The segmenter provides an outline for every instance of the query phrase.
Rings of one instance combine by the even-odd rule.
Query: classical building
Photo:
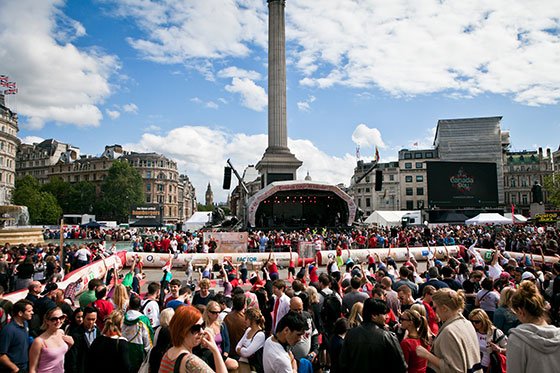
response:
[[[179,176],[176,162],[156,153],[139,153],[126,151],[118,144],[106,146],[101,156],[79,155],[79,149],[50,139],[38,144],[29,145],[25,144],[20,150],[18,164],[18,176],[32,175],[43,182],[57,177],[67,182],[73,183],[84,181],[93,183],[96,187],[96,191],[100,193],[101,185],[113,163],[117,159],[126,161],[142,175],[144,195],[144,203],[149,204],[160,204],[163,217],[163,222],[168,223],[177,223],[182,222],[189,218],[196,209],[196,201],[194,188],[186,176]]]
[[[17,179],[29,175],[35,178],[41,183],[45,183],[49,181],[49,167],[53,166],[61,160],[69,164],[79,159],[80,153],[80,149],[71,145],[62,143],[52,139],[48,139],[39,143],[27,144],[23,143],[19,146],[16,157],[16,161]]]
[[[18,114],[13,112],[6,106],[4,94],[0,93],[0,205],[4,205],[11,204],[12,193],[15,187],[16,171],[16,154],[20,141],[17,137],[18,131]]]
[[[404,149],[399,151],[399,168],[400,202],[401,200],[400,209],[405,210],[421,210],[427,207],[428,192],[427,187],[427,178],[426,161],[436,161],[438,157],[438,153],[437,149],[412,150]]]
[[[505,158],[504,177],[505,203],[508,205],[514,205],[516,212],[528,216],[530,211],[530,205],[533,201],[531,192],[533,185],[537,182],[542,186],[544,183],[544,178],[553,173],[553,167],[551,149],[546,149],[545,155],[542,148],[538,148],[538,151],[534,151],[506,152]],[[543,201],[546,207],[548,201],[548,194],[543,187]]]

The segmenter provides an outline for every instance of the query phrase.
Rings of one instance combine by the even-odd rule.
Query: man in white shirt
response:
[[[265,373],[296,373],[298,369],[296,360],[291,352],[287,351],[289,346],[293,346],[298,343],[304,334],[307,327],[307,323],[303,315],[293,312],[288,312],[278,323],[276,333],[265,341],[263,352],[263,367]]]
[[[156,282],[152,282],[148,285],[147,294],[144,300],[142,301],[140,311],[150,320],[152,328],[155,328],[160,325],[159,318],[160,312],[160,308],[158,303],[160,292],[160,284]]]
[[[79,250],[77,250],[75,254],[76,262],[76,268],[79,268],[84,266],[88,264],[91,253],[85,245],[81,245]]]
[[[286,286],[285,281],[278,279],[273,282],[273,292],[275,300],[273,310],[273,325],[272,332],[274,333],[278,324],[282,317],[288,313],[290,309],[290,298],[284,293]]]

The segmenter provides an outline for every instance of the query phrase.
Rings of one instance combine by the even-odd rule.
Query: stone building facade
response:
[[[35,178],[41,183],[45,183],[49,181],[49,167],[53,166],[62,160],[66,163],[71,163],[79,159],[80,155],[80,149],[71,145],[62,143],[52,139],[48,139],[38,143],[28,144],[22,143],[19,147],[17,152],[16,161],[17,179],[29,175]]]
[[[428,206],[427,174],[426,161],[436,161],[438,157],[437,149],[416,149],[414,150],[404,149],[399,152],[399,170],[400,198],[401,202],[400,209],[405,210],[422,210]]]
[[[546,153],[543,154],[543,148],[533,151],[507,152],[505,156],[504,179],[505,201],[506,205],[514,205],[516,212],[528,216],[530,211],[530,205],[533,201],[532,196],[532,188],[535,182],[538,182],[541,186],[544,185],[544,178],[553,173],[553,166],[551,150],[546,148]],[[546,207],[548,199],[548,194],[543,187],[543,201]]]
[[[20,141],[17,136],[18,134],[18,118],[17,113],[11,111],[6,105],[4,94],[0,93],[0,205],[6,205],[11,204],[12,193],[15,187],[16,173],[16,154]]]

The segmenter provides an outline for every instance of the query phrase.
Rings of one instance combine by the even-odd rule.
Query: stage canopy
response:
[[[281,181],[272,183],[258,192],[248,201],[247,214],[247,222],[249,226],[265,228],[282,227],[325,227],[348,226],[352,225],[355,219],[356,207],[352,198],[335,185],[320,182],[308,181]]]
[[[403,211],[375,210],[364,222],[369,225],[375,225],[387,227],[400,226],[402,225],[402,218],[407,214],[414,212],[415,211]]]

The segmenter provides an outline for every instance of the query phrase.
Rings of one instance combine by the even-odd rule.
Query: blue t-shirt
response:
[[[5,326],[0,333],[0,355],[6,354],[13,363],[21,370],[28,371],[28,364],[29,342],[28,324],[25,320],[23,326],[19,325],[13,320]]]

